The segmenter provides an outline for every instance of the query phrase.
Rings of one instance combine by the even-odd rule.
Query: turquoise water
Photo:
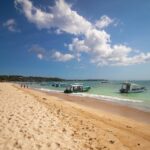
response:
[[[142,86],[146,87],[146,91],[145,91],[142,93],[137,93],[121,94],[119,91],[120,87],[121,89],[121,83],[124,81],[110,81],[107,83],[102,83],[99,81],[83,81],[77,83],[84,83],[82,84],[91,86],[91,90],[85,93],[77,93],[74,95],[83,96],[93,97],[95,98],[104,100],[116,102],[118,103],[132,107],[133,107],[147,111],[150,111],[150,81],[135,81],[133,82]],[[38,89],[51,92],[52,91],[59,92],[63,92],[65,88],[66,87],[61,87],[57,88],[52,86],[52,82],[45,82],[41,83],[33,83],[28,85],[34,88],[38,88]],[[68,82],[62,82],[68,84],[72,84],[76,82],[66,81]]]

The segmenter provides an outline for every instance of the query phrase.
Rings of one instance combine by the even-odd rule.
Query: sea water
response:
[[[125,105],[146,111],[150,112],[150,81],[136,81],[132,82],[135,83],[145,87],[146,89],[144,92],[140,93],[133,93],[123,94],[119,92],[121,85],[123,81],[110,81],[107,83],[103,83],[100,81],[67,81],[61,83],[66,83],[64,84],[69,85],[77,82],[91,87],[91,88],[88,92],[82,93],[73,93],[73,95],[81,96],[85,96],[94,98],[106,101],[110,101],[119,103],[120,104]],[[40,83],[28,83],[28,84],[30,87],[45,91],[50,92],[63,92],[65,89],[65,87],[53,87],[52,84],[54,82],[44,82]]]

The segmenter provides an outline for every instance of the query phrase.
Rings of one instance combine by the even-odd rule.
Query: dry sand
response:
[[[15,149],[32,150],[54,150],[58,149],[67,150],[120,150],[128,149],[141,150],[150,150],[150,124],[139,122],[107,112],[94,109],[81,105],[66,101],[63,99],[40,92],[29,89],[23,89],[14,86],[9,83],[0,83],[0,150],[11,150]]]

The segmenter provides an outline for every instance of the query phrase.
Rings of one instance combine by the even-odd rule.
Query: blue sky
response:
[[[90,78],[121,79],[125,80],[132,79],[150,79],[150,29],[150,1],[146,0],[114,0],[116,1],[108,0],[42,0],[44,1],[36,0],[1,0],[0,5],[0,74],[13,74],[43,76],[54,76],[72,79],[76,78],[80,79]]]

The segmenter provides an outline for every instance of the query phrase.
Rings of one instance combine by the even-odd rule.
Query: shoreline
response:
[[[60,92],[55,92],[51,91],[49,92],[38,89],[31,88],[29,89],[45,93],[51,96],[53,96],[65,100],[63,101],[67,101],[75,103],[89,108],[94,109],[98,111],[102,111],[114,114],[120,116],[125,117],[129,119],[133,119],[133,120],[145,123],[150,124],[150,112],[149,112],[132,107],[122,104],[115,102],[98,99],[90,97],[84,97],[76,95],[65,94]]]
[[[123,106],[129,107],[135,109],[146,112],[150,113],[150,108],[149,104],[148,106],[144,104],[141,103],[144,103],[143,100],[136,99],[124,98],[112,96],[103,95],[88,93],[84,92],[82,93],[72,93],[68,95],[75,96],[84,97],[93,99],[97,99],[97,100],[110,102],[116,104]],[[43,88],[38,88],[30,87],[36,90],[40,90],[41,91],[55,94],[56,93],[64,93],[63,91],[59,90],[55,90]]]

